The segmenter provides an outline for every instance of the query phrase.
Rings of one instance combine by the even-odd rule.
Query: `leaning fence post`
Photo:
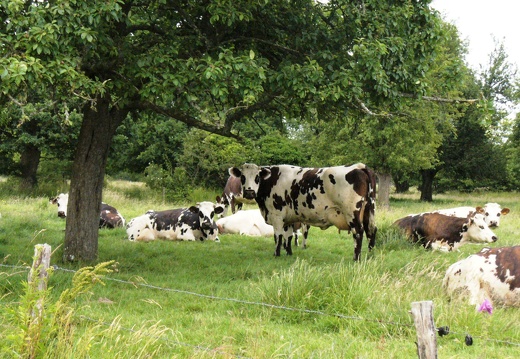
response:
[[[437,352],[436,331],[433,318],[433,302],[431,301],[412,302],[411,313],[413,317],[417,333],[417,351],[419,359],[432,359],[437,358]]]

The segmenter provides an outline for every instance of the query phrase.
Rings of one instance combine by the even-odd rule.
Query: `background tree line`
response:
[[[518,101],[518,79],[501,46],[490,57],[489,66],[477,74],[464,64],[465,47],[453,26],[444,22],[427,0],[394,2],[333,0],[324,4],[310,0],[276,1],[242,1],[208,0],[171,2],[122,0],[89,2],[1,0],[0,56],[1,96],[1,173],[23,176],[25,186],[36,186],[40,165],[53,162],[66,177],[70,177],[70,201],[75,203],[66,220],[64,260],[93,260],[97,252],[97,216],[105,174],[132,176],[142,175],[151,186],[166,187],[178,195],[188,192],[191,184],[220,188],[227,177],[227,167],[247,160],[261,164],[285,163],[318,166],[365,162],[379,173],[379,203],[387,206],[392,178],[399,190],[419,185],[422,200],[431,200],[433,191],[454,188],[469,190],[479,187],[515,189],[518,151],[516,122],[507,124],[502,104]]]

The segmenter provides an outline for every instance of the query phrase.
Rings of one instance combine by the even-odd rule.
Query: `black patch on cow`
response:
[[[281,211],[286,204],[287,204],[282,197],[277,194],[274,194],[273,197],[273,205],[275,209]]]
[[[332,184],[336,184],[336,182],[333,174],[329,174],[329,179]]]

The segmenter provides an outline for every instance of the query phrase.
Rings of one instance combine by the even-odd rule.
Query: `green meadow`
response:
[[[479,251],[484,246],[468,244],[456,252],[445,253],[429,251],[409,243],[391,225],[397,219],[408,214],[450,207],[497,202],[511,210],[495,231],[500,240],[490,246],[508,246],[520,243],[520,195],[516,193],[449,193],[435,196],[433,203],[419,202],[419,192],[391,196],[390,209],[378,208],[376,214],[378,233],[376,248],[369,253],[365,239],[360,262],[352,261],[354,246],[351,234],[332,228],[325,231],[311,227],[307,249],[295,248],[293,256],[274,257],[274,242],[272,238],[258,238],[235,235],[220,235],[221,242],[166,242],[134,243],[127,240],[125,229],[99,230],[99,262],[69,264],[61,262],[65,223],[47,197],[21,195],[7,189],[4,182],[0,194],[0,358],[416,358],[416,333],[410,311],[412,301],[433,300],[435,326],[449,326],[450,334],[437,338],[438,358],[517,358],[520,354],[520,309],[495,307],[492,314],[479,312],[462,298],[449,298],[443,291],[442,282],[446,269],[453,263]],[[141,183],[111,180],[106,184],[103,200],[119,209],[127,221],[151,209],[160,210],[184,206],[190,203],[169,203],[154,195]],[[48,243],[53,251],[51,263],[55,266],[50,274],[47,291],[38,294],[28,290],[27,281],[35,244]],[[29,326],[29,311],[39,299],[43,301],[42,320]],[[200,201],[214,199],[217,194],[199,189]],[[473,346],[465,345],[466,334],[473,338]],[[27,337],[35,340],[38,346],[30,348]]]

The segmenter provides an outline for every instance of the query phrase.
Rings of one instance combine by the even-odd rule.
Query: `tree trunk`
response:
[[[389,209],[389,201],[391,182],[391,175],[387,173],[378,173],[379,184],[377,194],[377,203],[378,207]]]
[[[423,201],[432,202],[433,200],[433,181],[435,176],[437,172],[438,171],[433,169],[430,169],[426,170],[422,170],[420,171],[422,179],[421,188],[420,186],[421,194],[420,200]]]
[[[30,144],[26,144],[21,154],[20,164],[21,170],[21,174],[23,185],[31,188],[37,185],[37,172],[40,160],[41,152],[35,145]]]
[[[99,216],[106,163],[111,142],[117,128],[124,119],[128,111],[110,107],[110,96],[99,97],[94,105],[87,103],[83,109],[83,120],[77,147],[72,171],[66,225],[63,257],[63,261],[92,261],[97,259],[98,247]]]

